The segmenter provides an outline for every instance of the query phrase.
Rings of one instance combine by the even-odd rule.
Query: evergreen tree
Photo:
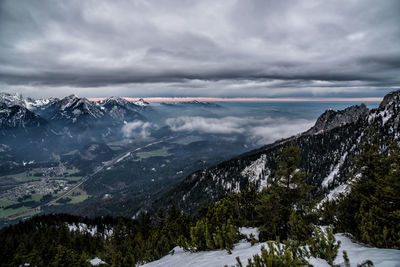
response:
[[[313,237],[308,242],[310,250],[311,255],[317,258],[321,258],[326,260],[331,266],[333,266],[333,262],[337,255],[340,245],[340,241],[336,241],[335,237],[334,237],[332,228],[326,228],[326,233],[319,228],[315,228]]]
[[[260,230],[260,239],[264,240],[271,239],[278,237],[283,240],[290,238],[298,238],[307,239],[311,231],[310,229],[306,229],[306,222],[302,222],[306,217],[306,211],[309,204],[309,195],[311,188],[303,182],[306,175],[298,169],[301,159],[300,149],[293,144],[290,144],[283,148],[276,159],[277,168],[270,180],[268,185],[259,198],[259,204],[255,207],[258,214],[258,218],[261,225]],[[296,220],[296,224],[301,222],[301,229],[289,225],[291,214],[293,224]]]
[[[371,142],[367,143],[363,146],[363,150],[356,162],[356,167],[353,177],[354,183],[351,188],[351,193],[339,201],[337,211],[338,222],[337,226],[340,230],[352,233],[360,241],[380,247],[400,247],[400,149],[399,145],[395,142],[385,143],[381,141],[378,135],[372,133]]]
[[[245,267],[270,267],[293,266],[309,266],[308,262],[302,257],[297,257],[293,254],[291,249],[288,247],[275,242],[270,241],[266,244],[269,246],[267,250],[264,246],[261,248],[261,255],[255,254],[252,259],[248,259],[248,263]],[[241,262],[239,257],[236,257],[238,267],[244,266]]]

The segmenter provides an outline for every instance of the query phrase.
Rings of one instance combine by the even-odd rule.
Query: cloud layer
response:
[[[144,122],[139,120],[137,121],[129,122],[124,125],[121,130],[122,130],[123,136],[126,138],[130,138],[135,137],[136,139],[139,135],[142,139],[146,139],[149,137],[154,126],[153,124],[149,122]]]
[[[51,94],[57,96],[73,92],[86,96],[122,95],[127,96],[345,96],[381,96],[386,92],[400,86],[400,2],[396,0],[378,1],[373,0],[303,1],[260,0],[240,1],[231,0],[215,1],[210,0],[202,1],[179,0],[165,1],[120,0],[64,1],[23,1],[5,0],[0,2],[0,89],[8,91],[20,91],[31,96],[41,96]]]
[[[191,117],[187,116],[182,116],[175,118],[170,118],[166,120],[166,124],[174,131],[199,132],[199,133],[236,135],[237,134],[246,136],[249,140],[258,144],[267,144],[280,139],[289,137],[309,129],[313,125],[313,121],[301,119],[275,118],[268,117],[263,119],[258,119],[251,117],[246,118],[232,117],[210,118],[195,116]]]
[[[184,117],[170,118],[166,120],[166,124],[174,131],[197,131],[207,133],[224,134],[228,134],[243,133],[244,129],[241,128],[246,120],[240,119],[242,118],[229,117],[218,119],[220,118],[208,118],[196,116],[190,117],[182,116]]]

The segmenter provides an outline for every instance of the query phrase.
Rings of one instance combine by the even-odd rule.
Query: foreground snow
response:
[[[90,260],[90,264],[93,266],[97,266],[102,264],[106,264],[106,262],[102,261],[100,258],[96,257],[94,259]]]
[[[348,238],[342,234],[336,234],[335,236],[336,240],[341,240],[341,246],[339,250],[339,254],[335,262],[336,264],[343,263],[343,259],[342,254],[343,250],[346,250],[352,264],[361,263],[367,259],[373,261],[374,266],[391,267],[400,267],[400,250],[392,249],[381,249],[377,248],[367,247],[354,243]]]
[[[209,251],[193,253],[185,252],[182,248],[178,247],[174,248],[174,254],[165,256],[159,260],[145,264],[143,267],[182,266],[210,267],[215,266],[221,267],[225,265],[231,266],[236,264],[236,257],[239,256],[243,264],[247,263],[247,259],[260,252],[262,246],[266,247],[266,243],[258,243],[253,246],[247,241],[243,240],[236,244],[230,255],[224,250]],[[341,241],[341,246],[335,263],[338,264],[343,263],[342,251],[346,250],[350,259],[352,266],[354,266],[368,259],[373,261],[374,266],[391,267],[400,267],[400,250],[371,248],[356,244],[342,234],[335,234],[336,239]],[[329,266],[324,260],[312,258],[309,260],[310,264],[320,267]],[[256,229],[252,231],[250,228],[242,228],[240,232],[248,234],[257,232]]]

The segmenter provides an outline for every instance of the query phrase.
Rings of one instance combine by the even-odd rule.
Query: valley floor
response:
[[[173,255],[168,255],[156,261],[145,264],[143,267],[187,266],[208,267],[236,266],[236,258],[238,255],[244,266],[247,262],[247,259],[260,252],[262,246],[267,247],[266,243],[258,243],[252,246],[249,242],[243,240],[236,244],[231,254],[228,254],[226,250],[207,251],[194,253],[184,251],[181,247],[175,247]],[[340,240],[341,244],[338,255],[335,261],[335,264],[343,264],[343,251],[345,250],[350,258],[351,266],[355,266],[363,262],[368,259],[374,262],[374,266],[383,267],[400,267],[400,250],[390,249],[380,249],[363,246],[355,243],[341,233],[335,235],[336,240]],[[310,258],[309,263],[317,267],[329,267],[326,261],[322,260],[322,259]],[[251,233],[251,229],[244,229],[241,231],[245,234]]]

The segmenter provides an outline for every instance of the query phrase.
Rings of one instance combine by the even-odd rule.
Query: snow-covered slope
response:
[[[42,99],[24,98],[21,94],[17,93],[8,93],[0,92],[0,103],[4,103],[6,105],[10,107],[14,105],[22,106],[30,110],[34,110],[41,107],[49,104],[52,102],[58,100],[54,98]]]
[[[145,107],[149,106],[150,104],[147,102],[142,98],[138,99],[140,100],[134,101],[132,102],[133,104],[138,106]]]
[[[143,110],[143,108],[147,106],[144,101],[140,101],[131,102],[119,97],[110,97],[106,99],[96,103],[100,108],[103,111],[116,120],[122,121],[131,121],[137,119],[143,119],[143,117],[138,113]]]
[[[261,246],[267,247],[266,243],[257,243],[253,246],[248,242],[243,240],[236,244],[230,255],[226,250],[205,251],[193,253],[185,251],[179,247],[174,248],[174,253],[166,256],[156,261],[144,264],[143,267],[170,267],[175,266],[218,267],[222,267],[226,265],[231,266],[235,266],[236,262],[236,257],[240,256],[240,259],[243,264],[247,263],[247,259],[256,254],[260,254]],[[344,250],[346,251],[350,259],[351,266],[355,266],[367,260],[373,261],[375,267],[396,267],[400,266],[400,250],[390,249],[381,249],[368,247],[357,244],[353,242],[343,234],[335,234],[336,239],[341,241],[341,244],[338,255],[334,263],[337,264],[342,264],[344,263],[342,255]],[[309,263],[316,267],[329,267],[328,263],[323,259],[310,258]]]
[[[46,98],[38,99],[28,98],[24,99],[25,107],[30,110],[34,111],[37,109],[41,109],[48,105],[49,105],[54,102],[59,100],[60,99],[50,97],[52,98]]]
[[[88,127],[94,123],[99,120],[107,119],[109,116],[94,103],[90,101],[86,98],[80,98],[75,95],[71,95],[62,99],[51,102],[49,105],[44,106],[40,113],[41,114],[50,121],[71,126],[78,125],[82,127]]]
[[[5,105],[4,103],[0,103],[0,129],[13,129],[18,128],[16,129],[27,128],[37,128],[47,124],[47,122],[39,116],[22,106],[17,105],[9,106]]]
[[[0,92],[0,103],[2,103],[10,107],[14,105],[25,106],[25,102],[23,97],[21,94],[15,93],[8,93]]]

